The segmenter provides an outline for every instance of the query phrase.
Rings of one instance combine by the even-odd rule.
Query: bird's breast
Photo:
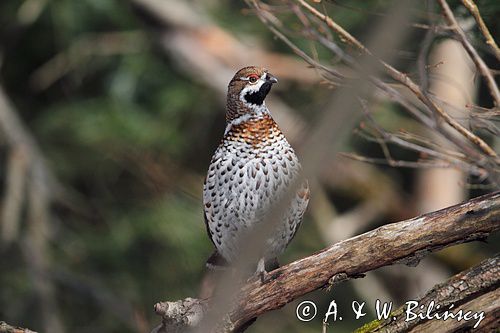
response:
[[[299,172],[300,166],[296,154],[272,118],[267,115],[261,118],[252,119],[233,125],[226,134],[221,145],[215,155],[214,163],[221,170],[218,179],[221,184],[226,183],[228,192],[236,191],[251,192],[247,195],[256,195],[258,200],[276,197],[279,192],[283,190]]]

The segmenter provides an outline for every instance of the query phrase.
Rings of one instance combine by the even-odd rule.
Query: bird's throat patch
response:
[[[258,91],[251,92],[247,92],[244,96],[245,101],[248,103],[256,105],[262,105],[263,102],[265,98],[271,89],[272,84],[269,82],[264,82]]]

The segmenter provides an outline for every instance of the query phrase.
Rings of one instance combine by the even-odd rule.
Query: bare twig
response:
[[[398,134],[386,133],[375,121],[368,110],[366,102],[361,102],[366,117],[370,122],[377,133],[377,137],[364,137],[370,141],[375,141],[380,144],[388,165],[396,167],[418,167],[418,163],[425,167],[433,166],[437,167],[458,168],[477,176],[481,174],[482,170],[468,163],[462,161],[467,158],[462,154],[447,150],[445,148],[434,146],[432,142],[424,139],[416,140],[414,135],[402,131]],[[445,163],[437,162],[426,163],[422,161],[414,162],[396,161],[392,158],[386,143],[392,143],[397,145],[419,153],[423,156],[432,156]],[[351,155],[345,155],[360,160],[359,156]],[[420,141],[418,144],[412,141]],[[365,158],[365,162],[370,161]],[[362,135],[361,132],[357,132]]]
[[[433,26],[427,30],[423,41],[418,54],[417,64],[420,82],[421,82],[421,90],[425,93],[427,93],[429,86],[429,82],[427,72],[428,68],[427,63],[427,58],[432,44],[435,38],[435,30]],[[431,11],[432,10],[428,9],[428,16],[431,16]]]
[[[372,50],[368,47],[363,47],[362,53],[368,50],[368,55],[376,59],[385,68],[385,73],[400,83],[397,85],[391,84],[376,76],[367,77],[380,91],[386,98],[402,106],[408,113],[414,117],[432,132],[440,136],[440,143],[451,143],[449,151],[453,151],[464,156],[459,164],[461,169],[467,170],[475,170],[474,174],[480,174],[481,181],[487,178],[491,182],[497,186],[500,184],[498,180],[498,166],[500,162],[494,150],[480,138],[454,117],[444,110],[441,100],[432,94],[425,91],[424,87],[420,88],[405,74],[388,65],[388,61]],[[287,36],[301,36],[311,41],[316,41],[329,50],[338,58],[349,66],[351,71],[348,76],[355,74],[363,74],[364,70],[355,59],[334,42],[329,33],[328,26],[334,32],[348,35],[339,35],[341,40],[350,45],[356,45],[356,39],[342,29],[338,29],[333,20],[310,5],[303,1],[299,4],[289,1],[285,2],[305,28],[301,32],[291,31],[273,14],[283,12],[283,8],[268,14],[269,6],[261,1],[249,2],[259,17],[275,35],[289,45],[295,53],[302,57],[306,56],[305,60],[323,76],[325,83],[335,87],[340,84],[331,74],[337,72],[336,68],[319,59],[309,56],[294,43]],[[304,13],[300,11],[304,6],[311,8],[316,11]],[[491,124],[483,124],[482,127],[492,128]],[[379,55],[378,60],[373,54]],[[313,26],[312,22],[316,23],[317,27]],[[407,87],[409,91],[401,90]],[[326,8],[322,9],[326,14]],[[345,70],[340,71],[343,75]],[[491,123],[492,119],[486,122]],[[428,12],[427,16],[432,15]]]
[[[447,123],[471,142],[477,146],[489,156],[496,158],[497,156],[496,152],[483,140],[465,128],[448,114],[422,91],[418,85],[414,82],[405,74],[399,71],[381,59],[377,59],[383,66],[388,75],[408,88],[427,106],[438,115]],[[341,39],[358,48],[359,50],[368,55],[373,56],[373,53],[353,36],[339,25],[330,17],[322,13],[312,6],[303,0],[298,0],[301,5],[312,14],[325,21],[330,28],[340,35]]]
[[[500,192],[498,192],[470,200],[464,203],[397,223],[389,224],[350,239],[338,243],[315,254],[291,263],[271,272],[272,281],[263,284],[259,281],[244,285],[235,302],[239,306],[226,316],[223,332],[235,332],[252,318],[258,317],[264,313],[280,308],[298,297],[314,290],[353,278],[357,278],[370,271],[391,264],[403,264],[414,266],[428,253],[460,243],[484,239],[491,233],[500,230]],[[154,332],[170,332],[172,320],[178,312],[174,313],[160,309],[180,309],[182,314],[191,310],[190,318],[198,318],[204,314],[207,304],[206,300],[191,300],[188,307],[183,307],[185,300],[166,303],[160,303],[155,306],[159,314],[163,316],[163,325]],[[187,320],[183,323],[196,323],[200,320]]]
[[[500,92],[491,72],[487,66],[479,55],[476,50],[471,44],[468,39],[465,33],[458,23],[453,13],[446,0],[438,0],[448,24],[451,26],[458,37],[464,48],[467,52],[484,78],[489,89],[491,95],[494,101],[495,105],[500,106]]]
[[[481,15],[477,6],[473,0],[462,0],[462,4],[466,7],[476,20],[479,29],[483,35],[485,39],[486,43],[491,49],[494,55],[496,56],[497,60],[500,60],[500,50],[494,39],[483,20]]]
[[[417,169],[422,168],[449,168],[451,165],[448,163],[442,162],[438,162],[410,161],[406,161],[383,158],[372,158],[364,156],[359,155],[354,153],[341,153],[341,155],[354,160],[358,161],[384,165],[388,165],[394,167],[413,168]]]

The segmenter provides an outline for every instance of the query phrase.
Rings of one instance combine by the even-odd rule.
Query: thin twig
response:
[[[496,152],[483,140],[468,130],[455,120],[431,99],[423,93],[419,86],[415,83],[405,74],[399,71],[381,59],[378,59],[385,69],[388,75],[408,88],[426,105],[440,116],[447,123],[466,138],[472,143],[477,146],[489,156],[492,157],[497,158]],[[370,50],[339,25],[330,17],[325,15],[303,0],[297,0],[301,5],[312,14],[325,21],[329,27],[342,37],[341,38],[350,44],[355,46],[361,51],[368,55],[374,56],[373,55]]]
[[[489,68],[484,62],[475,49],[471,44],[462,28],[460,26],[446,0],[438,0],[439,3],[443,11],[444,16],[448,23],[454,30],[464,48],[469,55],[484,78],[489,89],[489,91],[494,101],[495,105],[500,106],[500,92],[498,87]]]
[[[473,0],[462,0],[462,4],[466,7],[476,20],[479,29],[483,35],[485,39],[486,43],[491,49],[499,62],[500,60],[500,50],[489,30],[484,22],[477,6]]]
[[[426,168],[432,169],[439,168],[449,168],[451,165],[445,162],[439,162],[435,161],[431,162],[419,161],[408,161],[398,160],[383,158],[372,158],[364,156],[358,154],[345,152],[346,153],[340,153],[340,155],[353,160],[363,162],[382,165],[388,165],[392,167],[413,168],[413,169]]]
[[[372,117],[367,105],[365,101],[360,101],[366,117],[370,122],[379,136],[372,138],[365,136],[365,139],[375,141],[380,144],[384,154],[389,163],[388,164],[395,167],[403,166],[408,167],[411,165],[411,167],[417,166],[421,162],[423,167],[424,165],[423,161],[413,162],[395,161],[392,157],[386,144],[387,143],[392,143],[404,148],[415,151],[423,155],[432,156],[441,160],[445,163],[430,163],[425,166],[428,167],[433,165],[436,167],[453,167],[461,169],[474,175],[478,175],[483,173],[483,170],[478,168],[471,164],[463,161],[467,157],[462,154],[447,151],[440,147],[429,148],[407,140],[412,137],[409,133],[400,132],[399,135],[386,132]],[[432,146],[432,143],[422,138],[418,141],[428,146]]]
[[[461,132],[468,131],[453,118],[444,112],[436,103],[433,94],[425,96],[421,89],[404,74],[398,72],[393,68],[381,61],[387,71],[392,70],[399,74],[401,80],[409,79],[406,87],[412,88],[412,92],[422,103],[422,99],[427,98],[422,106],[416,106],[408,97],[403,95],[390,84],[375,76],[371,76],[367,78],[391,100],[400,105],[418,120],[458,148],[457,152],[467,157],[463,162],[471,165],[466,167],[460,166],[460,169],[469,170],[475,170],[480,173],[482,177],[487,177],[494,183],[498,183],[496,179],[497,166],[500,162],[497,158],[490,159],[483,153],[485,149],[491,153],[496,154],[492,149],[478,142],[484,149],[477,150],[478,145],[470,144],[474,140],[475,135],[469,135],[465,133],[465,137],[472,140],[464,140],[451,131],[453,127],[443,126],[442,122],[437,122],[432,115],[440,115],[439,111],[443,112],[442,116]],[[315,31],[312,26],[307,25],[301,35],[307,39],[314,39],[333,52],[338,58],[345,62],[357,72],[364,73],[359,65],[356,58],[352,57],[338,46],[328,34]],[[266,13],[266,5],[258,1],[249,2],[255,9],[257,16],[274,32],[281,32],[276,36],[288,44],[292,44],[295,51],[303,51],[286,37],[285,33],[292,34],[278,18],[272,14]],[[331,73],[326,72],[334,70],[330,66],[326,67],[317,60],[308,57],[306,61],[320,73],[327,81],[332,80]],[[319,16],[309,13],[309,19],[315,18],[328,27],[329,20],[323,16]],[[317,21],[318,29],[325,30]],[[332,82],[334,86],[339,86],[338,82]],[[341,36],[341,40],[346,41],[345,37]],[[294,14],[298,11],[294,6]],[[304,56],[300,52],[296,52],[300,56]],[[268,15],[273,16],[268,21]],[[279,31],[283,29],[288,32]]]
[[[435,30],[432,25],[427,31],[425,35],[424,40],[421,44],[419,53],[418,54],[417,64],[420,82],[421,82],[421,90],[425,93],[427,93],[429,86],[429,82],[427,72],[428,68],[427,63],[427,59],[429,52],[431,46],[434,40],[435,36]],[[431,12],[428,8],[428,15],[429,17]]]

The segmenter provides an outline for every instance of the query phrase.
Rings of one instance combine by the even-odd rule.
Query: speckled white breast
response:
[[[238,241],[247,230],[261,221],[270,208],[279,200],[280,194],[285,193],[287,188],[300,173],[300,165],[295,153],[277,126],[268,114],[260,117],[249,119],[227,130],[223,140],[213,156],[204,187],[203,199],[207,228],[212,239],[219,252],[227,261],[232,262],[238,253]],[[267,241],[265,258],[272,258],[282,253],[294,235],[301,221],[309,199],[307,184],[293,199],[278,228]]]

